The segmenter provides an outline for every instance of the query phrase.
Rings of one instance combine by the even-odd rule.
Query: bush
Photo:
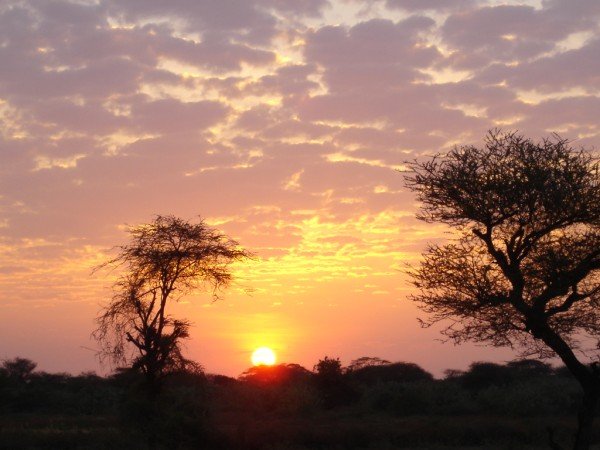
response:
[[[581,393],[577,384],[569,380],[561,379],[557,377],[549,377],[525,382],[519,382],[509,386],[491,386],[478,392],[477,399],[481,411],[490,413],[516,417],[552,415],[569,413],[573,413],[577,411]]]
[[[408,383],[434,381],[433,375],[426,371],[416,364],[403,362],[397,362],[388,364],[368,365],[348,372],[348,376],[355,381],[364,384],[372,384],[384,382],[391,382]]]
[[[437,414],[442,415],[471,413],[477,410],[477,405],[471,395],[457,384],[443,381],[434,381],[430,382],[410,383],[385,382],[371,386],[364,390],[361,404],[369,409],[387,412],[396,415],[426,415]]]

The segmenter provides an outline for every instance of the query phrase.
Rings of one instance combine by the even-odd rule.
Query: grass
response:
[[[417,416],[395,417],[379,413],[368,414],[352,408],[324,412],[307,416],[224,412],[212,418],[212,443],[201,445],[174,443],[173,447],[163,444],[157,448],[206,448],[238,450],[290,450],[419,449],[524,449],[548,449],[548,435],[546,429],[551,426],[557,429],[557,442],[569,443],[575,430],[575,420],[571,417],[512,418],[500,416]],[[130,430],[121,429],[115,417],[73,416],[25,414],[0,418],[0,449],[12,450],[29,449],[149,449],[146,442]]]

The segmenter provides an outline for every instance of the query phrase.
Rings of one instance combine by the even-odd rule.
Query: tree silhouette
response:
[[[339,358],[333,358],[325,356],[324,358],[319,360],[317,364],[313,368],[315,384],[320,393],[323,403],[326,408],[330,408],[352,402],[356,399],[357,394],[348,383],[348,379],[345,377],[341,362]]]
[[[168,304],[197,289],[210,289],[216,299],[220,290],[228,286],[232,279],[230,263],[245,259],[252,255],[239,247],[237,242],[209,227],[203,221],[193,223],[171,216],[157,216],[152,223],[134,227],[129,230],[131,243],[118,247],[120,254],[100,267],[122,267],[123,273],[114,285],[114,294],[112,299],[102,310],[97,319],[98,327],[93,334],[101,346],[101,356],[117,364],[130,362],[133,368],[143,372],[150,388],[155,391],[160,384],[160,379],[167,373],[179,370],[198,369],[197,365],[183,357],[181,350],[181,341],[189,336],[190,322],[184,319],[176,319],[168,314]]]
[[[351,362],[346,369],[347,372],[351,372],[356,371],[362,369],[366,367],[386,365],[391,363],[390,361],[386,360],[376,357],[369,357],[365,356],[357,359],[351,361]]]
[[[314,367],[314,371],[316,375],[318,380],[325,385],[334,385],[338,384],[343,375],[342,365],[339,358],[331,358],[327,356],[320,360]]]
[[[415,363],[401,362],[382,364],[372,365],[366,365],[358,369],[346,372],[352,379],[365,384],[374,384],[393,381],[394,382],[409,383],[429,381],[433,381],[433,376]]]
[[[29,381],[33,372],[38,364],[26,358],[16,357],[17,358],[3,360],[0,369],[8,378],[20,382],[25,382]]]
[[[457,147],[444,156],[438,155],[428,161],[411,163],[412,173],[407,176],[407,184],[417,195],[422,207],[419,218],[427,222],[440,222],[455,228],[455,239],[444,245],[430,245],[420,266],[413,271],[413,283],[420,291],[413,298],[428,315],[422,325],[427,326],[443,320],[451,323],[442,333],[457,343],[469,340],[490,343],[496,346],[519,346],[525,354],[543,357],[558,355],[582,386],[584,397],[579,416],[579,428],[575,442],[575,449],[589,449],[593,417],[600,395],[600,376],[595,365],[585,364],[579,351],[590,338],[600,344],[600,175],[597,159],[585,151],[574,149],[568,141],[555,135],[536,143],[516,133],[494,130],[487,134],[484,147],[466,146]]]
[[[254,366],[248,369],[239,376],[239,380],[252,384],[265,386],[270,385],[275,385],[296,384],[306,379],[310,376],[310,372],[305,368],[297,364],[289,363],[283,363],[270,366],[264,365]]]

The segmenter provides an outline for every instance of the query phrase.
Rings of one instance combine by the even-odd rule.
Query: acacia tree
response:
[[[346,369],[347,373],[358,371],[367,367],[385,366],[391,364],[391,362],[387,360],[376,357],[369,357],[365,356],[357,359],[351,361],[351,362]]]
[[[429,246],[419,267],[412,272],[413,283],[420,290],[412,298],[428,316],[421,322],[426,327],[441,321],[449,323],[442,333],[457,344],[466,341],[486,342],[496,346],[520,347],[524,355],[558,356],[581,385],[584,392],[574,449],[588,449],[591,441],[591,426],[600,395],[600,374],[596,365],[584,360],[582,351],[591,342],[600,350],[600,176],[598,160],[586,151],[573,148],[568,141],[555,135],[536,143],[514,132],[504,133],[496,129],[487,134],[484,147],[462,146],[426,161],[411,163],[412,173],[407,175],[407,184],[422,204],[419,218],[427,222],[441,222],[454,228],[457,236],[447,244]]]
[[[232,282],[231,263],[251,257],[250,253],[240,248],[238,243],[206,225],[202,220],[197,223],[192,223],[173,216],[157,216],[152,223],[137,226],[130,229],[130,243],[119,247],[118,255],[99,267],[120,267],[123,273],[113,286],[114,295],[111,300],[102,310],[97,319],[98,327],[93,334],[101,346],[100,356],[117,364],[131,363],[133,368],[143,373],[152,391],[157,389],[163,376],[169,372],[197,367],[195,363],[183,357],[181,349],[182,340],[189,337],[190,322],[184,319],[176,319],[168,313],[168,305],[197,289],[210,290],[216,299],[220,291]]]
[[[25,382],[31,379],[33,372],[37,366],[37,363],[25,358],[17,357],[16,358],[3,360],[0,369],[0,374],[3,374],[9,378],[21,382]]]

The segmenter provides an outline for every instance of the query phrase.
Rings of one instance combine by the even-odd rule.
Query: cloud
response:
[[[474,6],[478,2],[475,0],[455,0],[451,2],[444,0],[386,0],[385,5],[391,9],[403,9],[409,11],[435,10],[440,11],[438,10],[456,9]]]
[[[491,61],[501,61],[509,63],[528,61],[559,49],[561,42],[576,33],[598,30],[598,8],[587,1],[575,2],[579,6],[572,9],[566,5],[571,3],[561,1],[543,2],[543,9],[537,9],[531,6],[506,4],[495,6],[488,6],[450,15],[446,20],[441,29],[444,44],[458,53],[453,60],[457,67],[475,68]]]
[[[581,47],[531,61],[527,61],[514,67],[498,64],[493,65],[483,71],[479,78],[480,82],[497,84],[504,82],[515,88],[527,90],[536,90],[542,92],[557,92],[566,91],[576,88],[580,88],[591,93],[597,93],[600,89],[600,59],[596,57],[600,52],[600,39],[595,39],[587,42]]]
[[[199,132],[208,127],[214,125],[225,118],[228,109],[222,104],[214,101],[184,102],[173,99],[160,100],[143,102],[133,105],[131,113],[131,122],[140,132],[153,133],[192,132]]]
[[[269,96],[280,95],[288,99],[300,98],[308,96],[312,91],[316,90],[321,86],[315,81],[308,78],[313,75],[316,69],[315,65],[298,65],[288,65],[277,69],[275,73],[263,76],[255,82],[248,85],[244,91],[247,94],[251,94]]]
[[[193,0],[174,0],[167,3],[157,0],[133,0],[126,2],[108,0],[110,13],[127,21],[146,21],[170,19],[178,21],[184,25],[185,31],[209,35],[216,35],[240,42],[265,45],[277,34],[277,18],[269,12],[273,10],[281,14],[291,14],[298,17],[318,17],[323,7],[329,3],[325,0],[304,0],[291,2],[279,0],[205,0],[200,2]]]
[[[394,87],[423,77],[417,69],[431,65],[441,54],[433,47],[425,45],[420,38],[421,34],[433,26],[434,20],[423,17],[413,17],[397,23],[382,19],[376,19],[358,24],[349,29],[342,27],[324,27],[309,35],[305,52],[307,60],[324,68],[323,79],[330,92],[349,90],[369,90],[384,86]]]
[[[426,240],[444,240],[441,228],[420,226],[414,218],[415,204],[397,170],[405,161],[445,151],[455,145],[479,144],[486,130],[493,127],[517,128],[534,139],[556,131],[584,146],[598,146],[598,2],[546,0],[536,7],[516,0],[493,6],[486,2],[426,0],[394,0],[370,2],[370,7],[343,0],[227,0],[33,1],[4,1],[0,7],[0,249],[0,308],[16,308],[25,303],[51,309],[63,303],[87,302],[87,309],[77,312],[78,323],[90,322],[107,281],[90,282],[87,267],[107,256],[102,251],[127,239],[121,225],[143,223],[159,213],[191,218],[200,214],[259,254],[262,265],[240,271],[258,292],[250,303],[234,289],[231,303],[218,313],[206,307],[207,320],[220,327],[226,311],[245,311],[277,296],[284,314],[291,303],[304,305],[307,321],[319,310],[322,297],[340,300],[350,291],[358,312],[370,300],[390,306],[407,291],[392,266],[417,257]],[[390,292],[373,300],[372,291]]]

